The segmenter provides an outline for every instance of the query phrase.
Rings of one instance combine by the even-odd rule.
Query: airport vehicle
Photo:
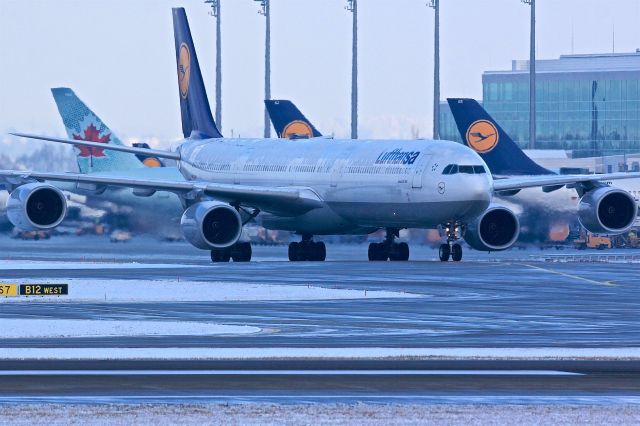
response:
[[[587,231],[583,231],[578,239],[574,240],[574,247],[580,250],[584,250],[588,248],[601,250],[613,248],[612,239],[607,236],[593,234]]]
[[[519,223],[514,213],[505,207],[492,203],[494,193],[513,193],[529,187],[554,188],[572,184],[582,190],[581,213],[587,226],[622,233],[630,227],[636,215],[636,202],[628,193],[611,188],[599,181],[640,177],[640,173],[614,173],[602,175],[533,176],[493,179],[481,157],[469,147],[451,141],[347,140],[226,139],[222,137],[212,117],[184,8],[176,8],[173,12],[179,94],[184,140],[171,151],[155,150],[20,133],[14,135],[104,150],[147,155],[176,161],[183,179],[151,178],[153,172],[163,168],[150,168],[145,179],[114,173],[107,175],[0,171],[0,176],[13,187],[8,204],[8,215],[13,224],[22,228],[51,229],[64,219],[66,205],[60,190],[42,181],[61,181],[94,188],[96,192],[112,187],[132,187],[136,195],[152,195],[161,190],[179,195],[185,209],[180,222],[184,236],[195,247],[211,251],[212,262],[251,259],[251,244],[239,241],[244,224],[261,214],[265,228],[295,231],[303,240],[289,244],[289,260],[324,260],[326,249],[323,243],[313,241],[313,235],[346,234],[366,234],[379,229],[386,229],[386,242],[369,245],[369,260],[409,260],[409,249],[395,242],[401,228],[444,228],[448,242],[440,246],[439,259],[461,261],[463,248],[457,242],[461,235],[474,249],[492,251],[508,249],[518,239]]]

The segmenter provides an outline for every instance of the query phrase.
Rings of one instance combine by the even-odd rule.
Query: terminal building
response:
[[[537,125],[535,149],[554,150],[565,150],[571,158],[623,156],[625,165],[628,155],[640,153],[640,49],[633,53],[564,55],[557,59],[536,61],[536,79]],[[529,61],[513,60],[511,70],[485,72],[482,77],[484,107],[523,149],[528,146],[529,86]],[[440,138],[462,141],[447,104],[443,101],[440,116]]]

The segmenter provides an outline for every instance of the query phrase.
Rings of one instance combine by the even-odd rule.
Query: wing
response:
[[[124,187],[147,191],[166,191],[175,193],[186,199],[197,199],[201,196],[206,196],[235,205],[256,208],[260,210],[282,216],[295,216],[323,206],[323,202],[314,190],[304,187],[266,187],[209,183],[211,182],[169,180],[161,179],[137,179],[114,176],[101,176],[73,173],[43,173],[27,171],[0,170],[0,180],[5,186],[10,187],[36,181],[63,182],[75,184],[78,188],[93,189],[110,186],[117,187]]]
[[[537,187],[543,187],[543,190],[550,190],[557,189],[566,185],[574,185],[581,184],[587,188],[597,186],[613,180],[640,178],[640,172],[635,172],[631,173],[613,173],[585,175],[552,175],[530,176],[523,176],[499,179],[495,179],[493,184],[494,192],[502,192],[515,191],[526,188]]]

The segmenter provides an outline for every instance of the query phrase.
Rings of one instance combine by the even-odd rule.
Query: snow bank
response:
[[[0,298],[0,303],[59,302],[144,302],[202,302],[225,301],[253,301],[328,300],[374,298],[411,298],[424,297],[417,294],[400,292],[355,290],[295,285],[272,285],[249,283],[207,282],[168,280],[111,280],[89,279],[67,279],[61,278],[54,281],[21,279],[9,281],[13,283],[22,284],[69,283],[69,295],[56,297],[14,297]]]
[[[0,270],[75,270],[80,269],[84,270],[107,269],[165,269],[194,268],[206,267],[202,265],[178,264],[156,264],[132,262],[128,263],[124,262],[97,262],[93,261],[81,262],[47,261],[13,260],[0,260]]]
[[[60,338],[83,337],[144,336],[228,335],[247,334],[260,332],[260,328],[248,326],[225,325],[202,322],[139,321],[63,319],[15,319],[3,318],[0,338]]]

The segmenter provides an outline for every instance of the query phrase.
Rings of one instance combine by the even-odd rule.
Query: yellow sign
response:
[[[498,144],[499,138],[498,130],[494,124],[486,120],[478,120],[471,124],[468,129],[466,135],[466,140],[469,147],[470,147],[479,153],[486,153],[491,151]]]
[[[6,284],[2,283],[1,285],[0,283],[0,297],[10,297],[17,296],[17,285],[15,284]]]

